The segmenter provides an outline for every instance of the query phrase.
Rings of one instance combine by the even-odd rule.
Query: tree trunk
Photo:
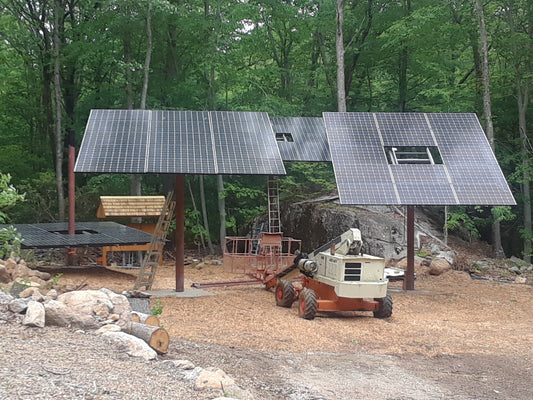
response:
[[[62,167],[63,161],[62,106],[61,85],[60,43],[59,33],[60,25],[59,13],[61,12],[60,6],[60,0],[54,1],[54,20],[53,37],[54,59],[54,77],[55,109],[55,163],[56,179],[59,217],[60,222],[65,220],[65,204]]]
[[[148,7],[146,22],[147,43],[145,60],[144,69],[144,78],[142,91],[141,98],[140,109],[143,110],[146,108],[146,101],[148,88],[150,67],[151,62],[152,46],[152,34],[151,17],[152,7],[151,2]]]
[[[217,175],[218,195],[218,202],[220,218],[220,243],[223,254],[226,234],[226,219],[225,198],[223,178],[222,175]]]
[[[408,47],[404,45],[400,51],[399,60],[399,83],[398,88],[399,92],[398,107],[399,112],[405,112],[407,108],[408,84],[407,73],[408,69],[409,53]],[[405,17],[408,17],[412,11],[411,4],[411,0],[406,0],[406,12]]]
[[[530,182],[528,143],[526,115],[529,102],[529,85],[517,78],[517,97],[519,117],[519,127],[521,143],[522,167],[522,172],[523,182],[522,186],[523,196],[524,228],[525,232],[524,243],[524,251],[523,258],[527,263],[531,263],[531,258],[532,244],[530,236],[532,231],[531,193]]]
[[[479,33],[480,35],[482,62],[483,104],[486,127],[485,127],[487,138],[493,151],[495,150],[493,125],[491,109],[490,84],[490,80],[488,56],[488,41],[483,8],[481,0],[475,0],[475,7],[479,22]],[[500,223],[493,209],[492,215],[493,213],[492,235],[494,255],[497,258],[503,258],[504,254],[501,242],[501,236]]]
[[[214,254],[214,250],[212,242],[210,237],[208,220],[205,195],[204,182],[203,175],[199,175],[200,191],[200,196],[203,221],[204,228],[207,233],[206,238],[209,250],[209,254]]]
[[[345,86],[344,63],[344,58],[345,54],[343,32],[344,12],[345,0],[336,0],[336,46],[337,68],[337,106],[338,112],[346,112],[346,95]]]
[[[170,340],[168,334],[165,329],[157,326],[153,326],[135,322],[131,322],[131,327],[128,333],[139,338],[143,340],[151,347],[159,353],[166,353],[168,349]]]
[[[140,323],[152,326],[155,326],[160,327],[161,325],[159,318],[156,316],[139,312],[135,311],[132,311],[131,316],[132,322]]]

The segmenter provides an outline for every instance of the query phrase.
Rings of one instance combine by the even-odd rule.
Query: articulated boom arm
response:
[[[352,228],[350,229],[316,250],[312,253],[309,254],[309,259],[313,260],[317,257],[319,253],[324,252],[329,252],[333,255],[334,253],[338,253],[342,255],[346,255],[351,254],[356,255],[361,252],[362,245],[362,241],[360,229]],[[334,251],[332,254],[331,251],[332,245],[334,245]]]
[[[361,253],[362,244],[361,233],[359,229],[353,228],[350,229],[308,255],[303,253],[299,254],[295,259],[294,264],[305,276],[312,277],[317,272],[318,264],[319,254],[325,252],[331,255],[337,254],[342,255],[357,255]]]

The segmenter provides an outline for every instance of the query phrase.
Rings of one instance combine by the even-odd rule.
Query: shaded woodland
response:
[[[456,0],[386,1],[364,0],[103,0],[48,0],[38,1],[0,0],[0,170],[26,199],[4,207],[12,223],[64,221],[67,206],[66,193],[67,144],[73,136],[79,145],[91,108],[265,111],[272,116],[320,116],[323,111],[472,112],[478,115],[518,204],[514,207],[451,207],[449,228],[492,241],[494,228],[501,230],[501,243],[504,251],[530,260],[532,236],[530,190],[532,149],[528,138],[533,112],[529,98],[533,79],[533,1]],[[225,199],[225,228],[229,235],[248,231],[253,220],[267,209],[265,177],[225,176],[223,192],[216,176],[188,176],[187,181],[188,198],[186,224],[188,240],[193,243],[209,236],[217,243],[220,230],[219,199]],[[77,220],[94,220],[99,196],[135,193],[162,194],[173,184],[173,177],[145,176],[107,175],[78,174],[76,192]],[[282,196],[291,201],[334,191],[335,182],[330,164],[286,163],[288,175],[281,180]],[[205,211],[200,205],[205,192]]]

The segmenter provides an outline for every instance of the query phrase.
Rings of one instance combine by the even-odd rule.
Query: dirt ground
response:
[[[375,319],[370,312],[319,314],[315,320],[309,321],[298,317],[296,307],[289,309],[276,307],[273,294],[263,289],[261,285],[211,288],[205,289],[212,295],[193,298],[160,297],[152,299],[152,304],[159,300],[163,307],[162,322],[172,338],[171,348],[166,358],[186,358],[204,367],[215,366],[234,376],[239,384],[255,393],[257,399],[451,399],[533,399],[533,287],[529,284],[500,283],[473,279],[465,272],[451,271],[441,276],[418,276],[415,291],[403,292],[400,282],[389,285],[394,304],[393,316],[386,320]],[[89,270],[61,270],[60,284],[85,284],[92,289],[106,287],[118,292],[132,289],[136,270],[94,268]],[[241,278],[208,261],[186,267],[185,286],[189,287],[192,282],[228,280]],[[153,290],[174,289],[174,267],[169,264],[159,268]]]

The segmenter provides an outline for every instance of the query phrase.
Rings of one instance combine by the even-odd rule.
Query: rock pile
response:
[[[29,268],[26,264],[25,261],[17,257],[12,257],[6,260],[0,260],[0,286],[5,292],[19,291],[28,287],[39,288],[41,291],[51,289],[54,280],[49,273],[43,272]]]

